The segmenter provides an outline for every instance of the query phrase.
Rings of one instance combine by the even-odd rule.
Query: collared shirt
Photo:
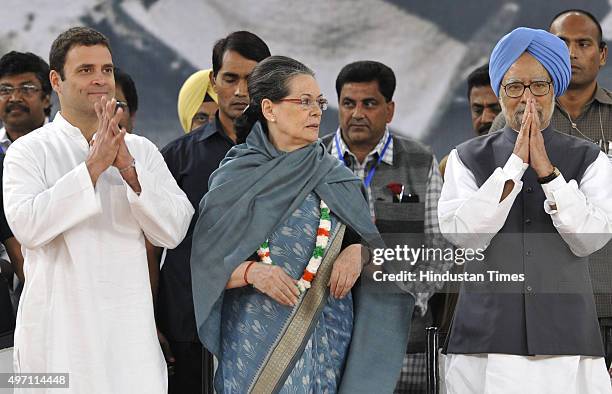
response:
[[[557,99],[551,119],[551,125],[554,129],[566,134],[589,140],[597,144],[602,139],[605,141],[612,141],[612,93],[598,85],[592,99],[586,103],[580,115],[575,119],[571,119],[569,115],[561,106]],[[491,127],[490,132],[502,129],[505,125],[505,118],[501,112],[496,118]]]
[[[338,150],[336,144],[338,140],[340,144],[340,152],[342,152],[345,162],[352,171],[357,176],[363,181],[366,177],[368,172],[376,162],[380,156],[385,144],[391,134],[387,128],[384,134],[376,146],[368,155],[363,163],[359,163],[355,155],[349,150],[348,146],[342,138],[340,129],[338,129],[332,142],[331,153],[337,157]],[[441,190],[443,181],[438,170],[438,163],[434,156],[431,168],[429,172],[427,193],[425,197],[426,209],[424,221],[425,231],[426,234],[439,234],[438,218],[437,211],[437,205]],[[393,137],[389,143],[381,162],[391,166],[393,163]],[[371,216],[375,220],[374,203],[369,185],[367,191]]]
[[[442,188],[442,178],[438,170],[438,163],[434,156],[429,170],[425,200],[424,227],[424,232],[427,238],[433,240],[434,245],[429,246],[443,247],[444,242],[440,233],[440,229],[438,223],[438,201]],[[382,152],[387,139],[392,135],[387,128],[380,140],[375,147],[367,156],[363,163],[359,163],[355,155],[349,150],[348,146],[342,137],[340,129],[337,130],[332,141],[331,152],[335,157],[338,157],[338,147],[335,142],[339,142],[339,147],[344,159],[345,164],[363,181],[372,167],[378,160]],[[415,304],[424,315],[427,310],[427,303],[429,299],[443,284],[433,285],[427,292],[420,292],[415,295],[416,300]],[[394,153],[393,139],[392,137],[382,158],[380,165],[385,165],[392,166]],[[371,217],[375,220],[374,201],[369,185],[367,191]],[[450,265],[440,264],[436,264],[431,269],[433,271],[442,273],[448,271]]]
[[[195,210],[194,215],[185,238],[176,248],[167,250],[160,277],[158,307],[158,317],[160,328],[169,340],[185,342],[198,342],[193,305],[190,263],[192,235],[199,213],[199,202],[208,190],[208,181],[212,172],[216,170],[228,151],[234,146],[234,142],[228,137],[221,124],[217,113],[214,122],[210,122],[171,142],[161,150],[163,156],[169,169],[180,188],[184,191]]]
[[[333,141],[332,152],[338,159],[338,151],[342,154],[344,161],[354,174],[364,181],[372,167],[375,166],[383,152],[384,147],[391,134],[387,127],[384,133],[380,140],[373,150],[367,155],[363,163],[360,163],[356,156],[350,151],[347,145],[342,138],[339,127]],[[389,165],[393,165],[393,139],[391,138],[383,156],[381,161]],[[370,184],[366,186],[371,217],[375,218],[374,204],[371,191]]]
[[[576,119],[572,119],[569,115],[560,105],[556,100],[556,110],[553,114],[552,126],[556,129],[568,134],[581,138],[587,139],[597,144],[600,140],[607,141],[612,140],[612,93],[598,86],[595,93],[594,97],[586,104],[581,113]]]
[[[134,160],[142,192],[138,195],[125,182],[115,167],[109,167],[100,175],[94,187],[85,162],[90,152],[90,146],[79,129],[71,124],[58,113],[52,122],[13,142],[4,161],[4,204],[8,223],[22,246],[26,279],[19,306],[15,336],[15,372],[38,371],[70,371],[70,389],[80,393],[98,392],[113,393],[165,393],[167,389],[166,365],[157,338],[145,246],[145,235],[154,245],[172,248],[179,244],[186,232],[194,210],[172,177],[155,145],[143,137],[131,134],[125,135],[125,142]],[[122,352],[108,352],[111,344]]]

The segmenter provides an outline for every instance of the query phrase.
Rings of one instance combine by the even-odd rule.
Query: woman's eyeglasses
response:
[[[288,102],[292,103],[299,104],[303,110],[308,110],[316,105],[321,111],[326,111],[328,107],[328,103],[327,99],[323,98],[312,99],[312,98],[305,97],[303,98],[287,98],[281,99],[278,101]]]

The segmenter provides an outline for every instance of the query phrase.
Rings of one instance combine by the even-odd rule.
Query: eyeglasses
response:
[[[116,103],[116,110],[120,108],[125,112],[129,110],[129,107],[127,103],[122,101],[117,100]]]
[[[524,84],[521,82],[512,82],[502,86],[504,89],[507,96],[511,98],[517,98],[522,96],[526,88],[528,88],[534,96],[543,96],[547,95],[550,91],[551,81],[537,81],[530,84]]]
[[[289,102],[299,104],[303,110],[308,110],[314,106],[317,106],[321,111],[325,111],[328,107],[328,103],[327,99],[323,98],[319,98],[315,100],[310,98],[305,97],[303,98],[287,98],[281,99],[278,101]]]
[[[4,100],[13,95],[16,90],[20,93],[22,97],[30,97],[42,89],[34,85],[28,84],[16,87],[5,85],[0,86],[0,99]]]

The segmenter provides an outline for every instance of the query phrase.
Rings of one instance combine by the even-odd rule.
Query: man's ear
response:
[[[391,123],[392,120],[394,115],[395,104],[394,101],[388,101],[390,102],[386,103],[387,107],[387,117],[386,122],[387,124]]]
[[[49,76],[50,82],[53,90],[57,92],[58,94],[61,93],[61,83],[60,85],[61,78],[60,74],[55,70],[51,70]]]
[[[217,95],[219,94],[217,90],[216,81],[215,75],[214,77],[212,70],[209,75],[209,77],[210,83],[213,89]]]
[[[604,66],[606,65],[608,53],[608,48],[606,43],[602,41],[600,51],[600,68]]]

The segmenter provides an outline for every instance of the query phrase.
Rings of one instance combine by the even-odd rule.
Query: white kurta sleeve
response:
[[[498,167],[479,189],[474,175],[461,161],[455,148],[450,154],[447,163],[444,182],[438,206],[438,213],[440,229],[442,233],[447,239],[458,247],[481,248],[486,249],[494,235],[503,227],[509,212],[522,186],[521,178],[528,167],[518,156],[512,154],[502,169]],[[500,202],[506,180],[513,180],[514,186],[511,192],[504,200]]]
[[[96,194],[88,171],[84,162],[80,164],[57,180],[53,185],[49,186],[45,177],[44,163],[26,146],[21,144],[14,144],[8,151],[4,161],[3,184],[4,207],[7,221],[17,240],[26,248],[33,249],[46,244],[62,233],[90,217],[101,212],[102,208],[99,198]]]
[[[172,176],[161,154],[151,142],[143,139],[142,146],[143,151],[140,159],[136,156],[136,170],[141,188],[141,192],[139,196],[127,185],[128,199],[132,213],[150,242],[159,247],[174,248],[182,241],[187,232],[194,210],[185,193],[181,190]]]
[[[600,152],[597,158],[586,170],[579,186],[575,180],[566,181],[562,174],[547,184],[542,185],[546,198],[543,209],[549,214],[556,229],[576,256],[586,256],[602,248],[612,237],[612,164],[604,153]]]

